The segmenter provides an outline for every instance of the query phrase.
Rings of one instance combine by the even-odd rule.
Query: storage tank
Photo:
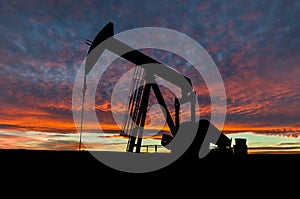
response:
[[[247,139],[245,138],[235,138],[235,145],[233,147],[234,151],[234,155],[237,155],[241,156],[246,155],[248,154],[247,147],[247,143],[246,145]]]

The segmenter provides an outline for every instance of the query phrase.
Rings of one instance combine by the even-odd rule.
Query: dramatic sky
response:
[[[77,150],[78,146],[79,134],[75,127],[72,112],[72,92],[77,73],[86,56],[89,46],[85,43],[86,39],[93,39],[100,29],[110,21],[114,23],[116,33],[139,27],[164,27],[184,33],[195,40],[205,48],[219,69],[226,91],[227,113],[223,131],[231,138],[246,137],[250,152],[270,153],[275,152],[300,152],[300,141],[298,137],[300,133],[300,22],[300,2],[296,0],[264,0],[241,1],[235,0],[221,1],[217,0],[203,1],[149,1],[91,1],[63,1],[8,1],[0,0],[1,57],[0,62],[0,148],[13,148],[61,150]],[[128,141],[116,135],[116,127],[111,112],[111,94],[115,84],[125,71],[134,66],[122,60],[117,60],[104,74],[97,91],[95,108],[104,133],[86,135],[96,149],[114,150]],[[202,117],[208,117],[210,109],[208,91],[200,77],[181,60],[174,55],[166,56],[166,52],[154,51],[154,56],[174,64],[176,68],[190,76],[197,91]],[[120,101],[126,103],[126,99]]]

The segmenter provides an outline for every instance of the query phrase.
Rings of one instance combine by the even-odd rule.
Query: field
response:
[[[35,177],[47,176],[51,178],[55,176],[57,177],[61,175],[70,177],[81,176],[82,180],[86,178],[109,178],[112,176],[121,178],[124,180],[133,179],[140,180],[144,179],[151,180],[169,180],[174,178],[178,178],[208,180],[207,182],[212,182],[217,181],[221,183],[229,182],[233,183],[239,181],[244,182],[262,180],[266,180],[283,178],[286,180],[299,177],[300,159],[300,155],[294,154],[250,154],[243,156],[228,155],[228,156],[209,155],[201,159],[194,156],[184,155],[164,168],[155,171],[143,173],[130,173],[116,170],[107,166],[99,161],[87,151],[51,151],[29,150],[19,150],[1,149],[0,154],[2,171],[6,171],[17,177],[26,176]]]

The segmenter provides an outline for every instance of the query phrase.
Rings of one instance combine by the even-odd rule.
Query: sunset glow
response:
[[[149,1],[33,1],[29,4],[25,1],[0,1],[1,39],[0,68],[0,149],[9,149],[78,150],[80,128],[74,121],[73,110],[80,114],[81,104],[72,105],[72,95],[76,76],[86,56],[89,46],[85,44],[86,39],[93,39],[100,29],[110,21],[114,22],[116,33],[139,27],[163,27],[179,31],[194,39],[205,48],[219,69],[226,91],[226,121],[222,130],[229,138],[246,137],[249,153],[300,153],[300,55],[299,23],[300,15],[300,1],[261,1],[190,1],[184,2],[175,0],[156,3]],[[87,143],[89,150],[125,151],[128,139],[119,135],[122,124],[115,121],[112,112],[117,112],[122,119],[128,99],[117,99],[112,111],[112,93],[115,86],[124,73],[133,68],[133,64],[120,58],[114,61],[103,74],[97,88],[94,104],[89,104],[96,112],[99,123],[83,123],[83,141]],[[199,118],[211,119],[211,107],[210,94],[202,76],[185,60],[177,55],[159,50],[149,50],[145,52],[191,78],[197,97],[199,109],[196,114]],[[153,108],[150,116],[146,120],[146,129],[153,132],[170,131],[152,93],[149,108]],[[165,88],[161,88],[166,102],[170,109],[171,114],[174,118],[174,94]],[[159,135],[144,138],[144,144],[160,144]],[[189,120],[190,113],[184,110],[181,114],[181,121]],[[192,53],[188,46],[185,51]],[[166,149],[160,148],[161,153]]]

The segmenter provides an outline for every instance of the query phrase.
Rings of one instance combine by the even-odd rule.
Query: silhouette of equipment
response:
[[[217,150],[226,153],[232,153],[231,140],[224,134],[216,128],[207,120],[202,120],[196,121],[196,113],[195,108],[196,96],[193,88],[191,79],[162,63],[131,47],[114,37],[114,27],[112,22],[110,22],[102,29],[101,29],[93,40],[94,41],[88,40],[86,42],[90,47],[87,54],[88,55],[85,64],[85,76],[89,73],[104,50],[108,50],[136,65],[131,85],[131,89],[129,95],[123,124],[120,135],[128,137],[127,152],[134,152],[139,153],[141,152],[143,133],[146,117],[150,93],[152,88],[159,104],[164,108],[166,121],[171,133],[172,134],[163,134],[161,140],[161,145],[171,150],[177,150],[172,148],[172,141],[181,125],[186,126],[186,130],[188,131],[190,125],[198,125],[198,131],[193,142],[187,151],[189,153],[198,153],[205,137],[209,126],[214,127],[213,133],[217,133],[219,136],[218,140],[215,144]],[[181,89],[181,98],[174,98],[175,113],[174,122],[162,94],[156,81],[155,77],[159,77],[175,85]],[[180,106],[185,103],[190,103],[190,121],[180,124]],[[86,76],[84,79],[84,88],[86,88]]]
[[[247,143],[246,145],[247,140],[244,138],[235,138],[235,145],[233,146],[234,152],[235,155],[239,156],[243,156],[248,154],[247,149]]]

